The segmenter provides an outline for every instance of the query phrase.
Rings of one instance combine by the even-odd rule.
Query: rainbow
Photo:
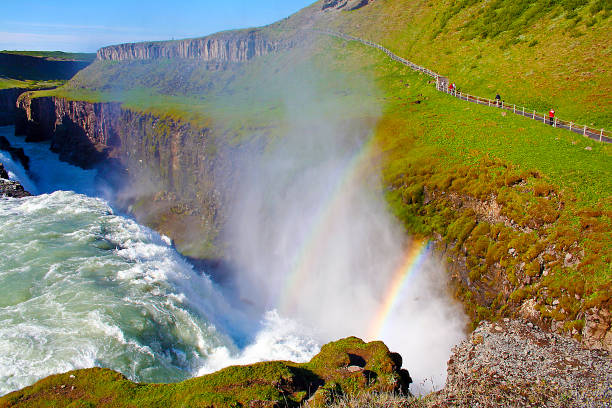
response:
[[[413,240],[406,250],[402,261],[400,265],[393,274],[391,282],[383,298],[384,299],[368,331],[368,339],[380,339],[383,330],[390,315],[397,303],[403,290],[406,286],[410,277],[414,276],[426,257],[429,247],[429,243],[424,241]]]
[[[361,174],[366,171],[374,150],[374,138],[370,137],[364,144],[361,149],[348,163],[335,187],[330,193],[326,202],[321,208],[311,229],[294,259],[290,272],[286,277],[284,287],[280,293],[279,310],[286,313],[293,313],[298,292],[304,282],[308,279],[313,260],[318,258],[317,254],[321,254],[326,244],[326,238],[329,234],[334,221],[342,209],[342,198],[351,193],[356,186]]]

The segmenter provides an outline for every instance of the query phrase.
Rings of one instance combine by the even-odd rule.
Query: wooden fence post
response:
[[[602,142],[603,134],[603,127],[600,132],[600,137],[599,141]]]
[[[516,113],[516,106],[514,103],[513,108],[513,113],[517,114]]]
[[[525,114],[525,108],[523,105],[522,112],[523,117]]]
[[[557,118],[555,117],[554,121],[554,125],[552,126],[557,127]]]
[[[583,135],[586,136],[586,132],[587,126],[585,125],[584,124]]]
[[[532,115],[532,119],[535,119],[535,110],[534,110]]]
[[[569,130],[572,131],[572,127],[573,123],[571,121],[570,123]]]

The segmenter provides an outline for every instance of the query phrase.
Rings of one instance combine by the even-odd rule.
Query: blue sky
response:
[[[3,2],[0,18],[0,50],[55,50],[81,52],[94,52],[102,46],[135,41],[175,39],[201,36],[223,30],[265,25],[283,18],[314,2],[316,0],[173,0],[151,0],[147,1],[125,0],[11,0]]]

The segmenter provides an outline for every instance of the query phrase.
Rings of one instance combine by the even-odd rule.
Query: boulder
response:
[[[31,196],[31,194],[25,190],[23,186],[19,182],[15,181],[7,180],[9,179],[0,178],[0,197],[4,197],[21,198]]]

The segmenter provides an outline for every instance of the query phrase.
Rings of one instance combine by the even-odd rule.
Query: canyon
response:
[[[574,365],[584,370],[591,358],[601,369],[610,358],[606,351],[585,353],[583,362],[575,365],[570,355],[578,353],[578,341],[590,349],[612,351],[612,326],[610,286],[602,266],[610,253],[605,241],[599,238],[609,226],[610,213],[603,201],[572,204],[589,194],[569,191],[555,179],[555,166],[538,160],[567,148],[587,166],[607,160],[605,147],[596,158],[579,156],[594,151],[583,147],[585,142],[503,116],[475,108],[453,105],[427,89],[424,81],[384,61],[376,60],[390,84],[379,99],[385,101],[383,118],[373,127],[383,146],[383,155],[406,149],[400,160],[388,166],[396,178],[385,179],[385,190],[400,208],[395,214],[405,222],[406,231],[431,239],[437,255],[445,260],[455,293],[469,311],[475,333],[458,349],[449,364],[450,396],[469,399],[482,390],[492,394],[489,385],[507,381],[496,372],[481,378],[469,372],[480,359],[488,361],[500,344],[513,343],[504,351],[518,363],[522,348],[562,343],[567,363],[558,359],[548,350],[533,350],[533,366],[543,354],[554,364],[562,364],[564,378],[572,378]],[[220,265],[224,260],[227,194],[240,179],[235,160],[245,151],[265,152],[266,138],[239,139],[237,133],[250,131],[248,124],[229,129],[218,126],[214,120],[191,120],[169,109],[149,109],[98,97],[79,98],[78,91],[112,92],[121,71],[101,71],[105,67],[149,64],[156,76],[166,62],[200,65],[225,74],[232,81],[249,76],[249,63],[282,59],[283,53],[303,45],[304,38],[287,23],[260,29],[225,32],[202,38],[110,46],[99,49],[94,67],[107,75],[106,82],[98,81],[97,71],[83,71],[72,85],[73,94],[22,94],[17,101],[16,132],[31,141],[49,141],[61,159],[84,168],[99,168],[100,177],[114,186],[116,204],[143,223],[171,238],[179,251],[197,263]],[[316,7],[329,20],[346,17],[349,28],[365,6],[385,7],[383,2],[325,0]],[[433,164],[441,157],[451,157],[453,148],[434,149],[448,143],[464,156],[442,170]],[[522,365],[516,365],[509,376],[515,387],[508,393],[520,395]],[[500,133],[496,146],[510,146],[489,152],[477,140]],[[189,78],[177,74],[176,84],[182,89],[190,88]],[[169,85],[159,100],[182,95]],[[240,112],[233,102],[244,102],[238,96],[225,107],[233,113]],[[337,42],[334,50],[355,50],[352,44]],[[509,138],[515,135],[539,135],[517,142]],[[523,159],[537,156],[538,148],[544,153],[534,163]],[[463,385],[475,379],[482,382],[469,389]],[[270,77],[275,78],[279,68],[270,64]],[[522,395],[517,404],[525,403],[531,395]],[[209,88],[198,82],[197,94]],[[228,64],[247,68],[227,71]],[[542,147],[549,138],[555,149]],[[413,152],[425,154],[412,162]],[[230,96],[240,95],[230,85]],[[544,397],[554,392],[548,387],[543,392]],[[515,150],[524,156],[507,156]],[[278,112],[264,104],[266,112]],[[428,219],[419,225],[417,217]],[[495,323],[481,323],[491,318]]]

